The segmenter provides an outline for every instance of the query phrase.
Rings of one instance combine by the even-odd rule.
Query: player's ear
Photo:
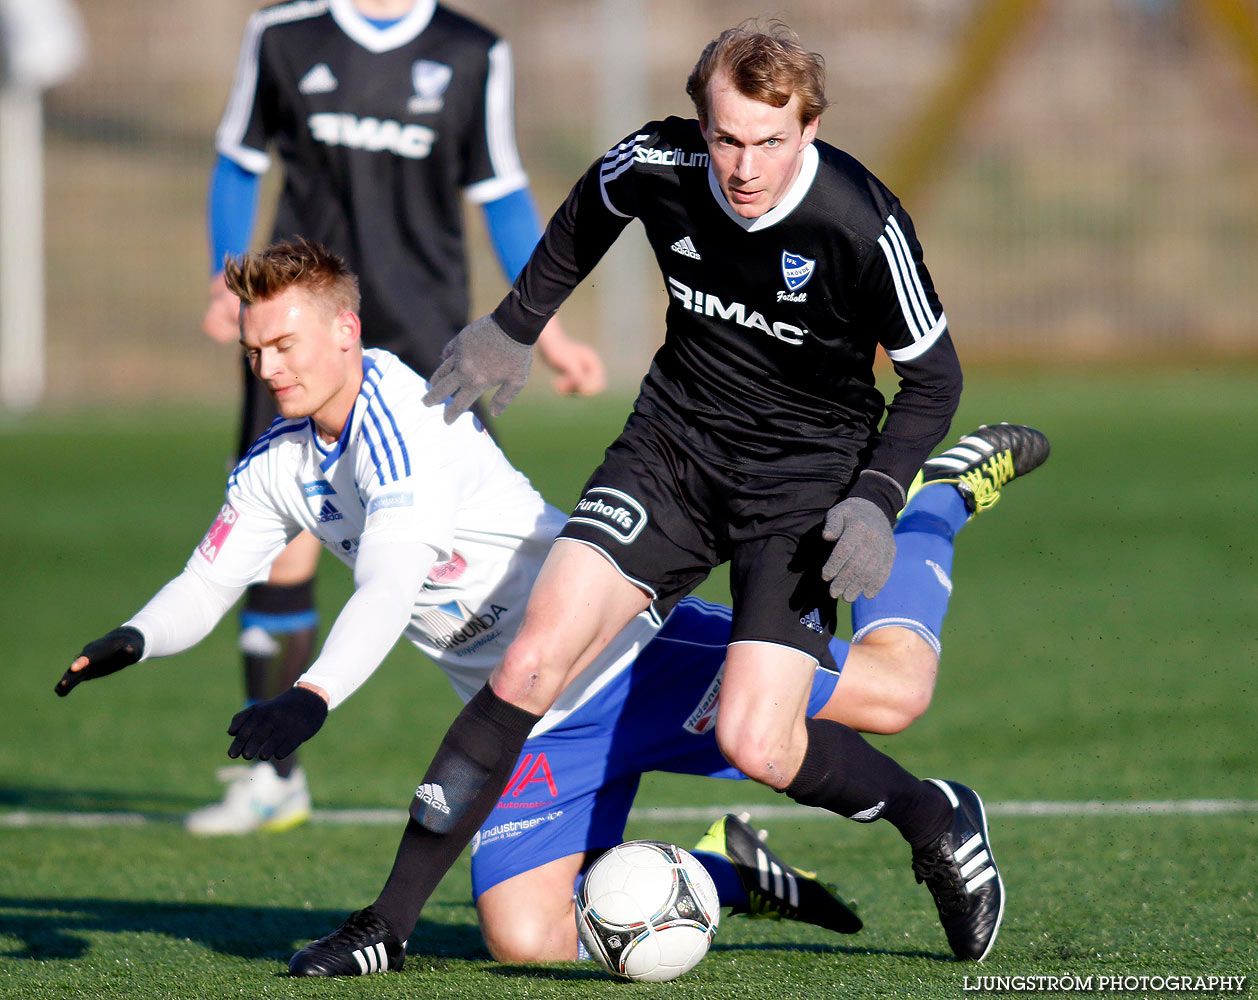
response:
[[[338,314],[336,322],[336,331],[338,346],[343,350],[348,350],[361,344],[361,320],[356,312],[346,309]]]
[[[802,134],[802,141],[801,145],[806,145],[810,143],[815,139],[819,126],[820,116],[818,115],[803,125]]]

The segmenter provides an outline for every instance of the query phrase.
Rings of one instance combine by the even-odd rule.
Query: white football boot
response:
[[[259,761],[249,766],[231,766],[220,769],[216,776],[228,786],[223,800],[192,812],[185,818],[185,828],[191,833],[205,835],[244,834],[259,830],[275,832],[286,830],[299,825],[311,818],[312,802],[305,774],[301,767],[296,767],[288,779],[280,778],[269,761]]]

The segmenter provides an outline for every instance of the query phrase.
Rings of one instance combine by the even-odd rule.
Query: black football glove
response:
[[[265,760],[286,758],[320,729],[328,714],[328,704],[321,696],[306,688],[293,687],[277,697],[254,704],[234,716],[226,733],[235,737],[228,751],[228,757]]]
[[[111,674],[139,661],[144,652],[144,637],[136,628],[123,626],[87,644],[54,688],[56,695],[65,697],[81,682]]]

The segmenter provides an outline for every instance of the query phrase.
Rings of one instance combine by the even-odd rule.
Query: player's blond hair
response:
[[[700,122],[706,127],[709,113],[707,89],[711,79],[720,71],[726,72],[737,91],[747,97],[778,107],[786,106],[794,94],[800,95],[800,123],[805,126],[826,110],[824,58],[819,54],[807,51],[792,30],[782,22],[773,20],[764,29],[752,18],[724,31],[707,45],[687,80],[686,91],[693,102]]]
[[[341,259],[319,244],[299,238],[274,243],[262,250],[225,259],[224,278],[228,289],[236,295],[244,306],[271,299],[291,287],[302,288],[327,305],[334,315],[346,309],[357,313],[361,302],[358,280]]]

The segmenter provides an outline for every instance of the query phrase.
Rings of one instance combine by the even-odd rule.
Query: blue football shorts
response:
[[[745,776],[726,762],[715,740],[716,703],[730,628],[730,609],[691,597],[682,601],[638,658],[603,689],[554,728],[527,741],[498,805],[472,840],[472,876],[474,896],[511,877],[566,856],[609,848],[623,841],[626,822],[642,773],[653,771],[745,780]],[[835,670],[817,667],[807,710],[810,715],[820,710],[832,694],[840,674]]]

